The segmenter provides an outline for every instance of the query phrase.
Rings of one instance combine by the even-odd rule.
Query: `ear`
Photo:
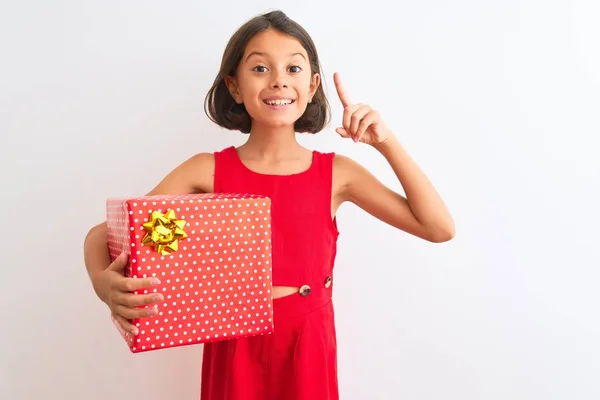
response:
[[[226,85],[230,93],[237,104],[241,104],[242,102],[242,98],[237,81],[236,77],[228,75],[224,79]]]
[[[320,84],[320,76],[318,73],[314,73],[312,77],[310,86],[309,91],[309,102],[311,102]]]

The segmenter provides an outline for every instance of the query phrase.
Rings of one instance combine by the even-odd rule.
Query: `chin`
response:
[[[291,126],[292,128],[295,124],[295,120],[289,120],[275,121],[271,120],[271,121],[260,123],[260,125],[265,127],[266,128],[271,129],[275,129],[286,128]]]
[[[279,116],[281,117],[266,116],[262,118],[257,119],[253,118],[254,124],[261,126],[268,129],[276,129],[280,128],[293,127],[298,119],[302,116],[301,115],[297,116],[293,115],[294,116]]]

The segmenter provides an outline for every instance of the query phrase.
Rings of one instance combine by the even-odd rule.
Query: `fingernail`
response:
[[[154,295],[152,299],[154,302],[161,301],[162,299],[162,295],[158,294]]]
[[[134,326],[131,330],[131,332],[133,335],[137,335],[138,333],[138,329],[135,327]]]
[[[158,310],[156,306],[155,306],[148,308],[148,315],[154,315],[158,313]]]
[[[156,285],[160,284],[160,280],[157,278],[153,278],[151,282],[152,285]]]

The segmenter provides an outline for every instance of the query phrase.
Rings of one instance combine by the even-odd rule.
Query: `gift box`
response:
[[[139,328],[136,336],[119,329],[120,333],[133,353],[267,334],[273,332],[271,264],[271,203],[268,197],[244,194],[195,194],[191,195],[163,195],[132,198],[111,198],[107,200],[108,247],[113,261],[124,250],[130,257],[124,275],[133,278],[157,277],[161,281],[160,285],[134,292],[134,294],[161,293],[165,299],[157,305],[159,314],[130,321]]]

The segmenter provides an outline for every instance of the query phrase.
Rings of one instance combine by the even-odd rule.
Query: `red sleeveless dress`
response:
[[[332,299],[332,276],[339,234],[335,219],[331,217],[332,171],[334,154],[313,151],[313,164],[306,171],[290,175],[271,175],[254,172],[243,164],[234,146],[215,153],[214,191],[265,195],[271,198],[272,281],[275,286],[296,286],[302,289],[297,293],[273,300],[274,333],[267,335],[204,344],[202,371],[201,400],[339,400],[337,372],[337,346]]]

